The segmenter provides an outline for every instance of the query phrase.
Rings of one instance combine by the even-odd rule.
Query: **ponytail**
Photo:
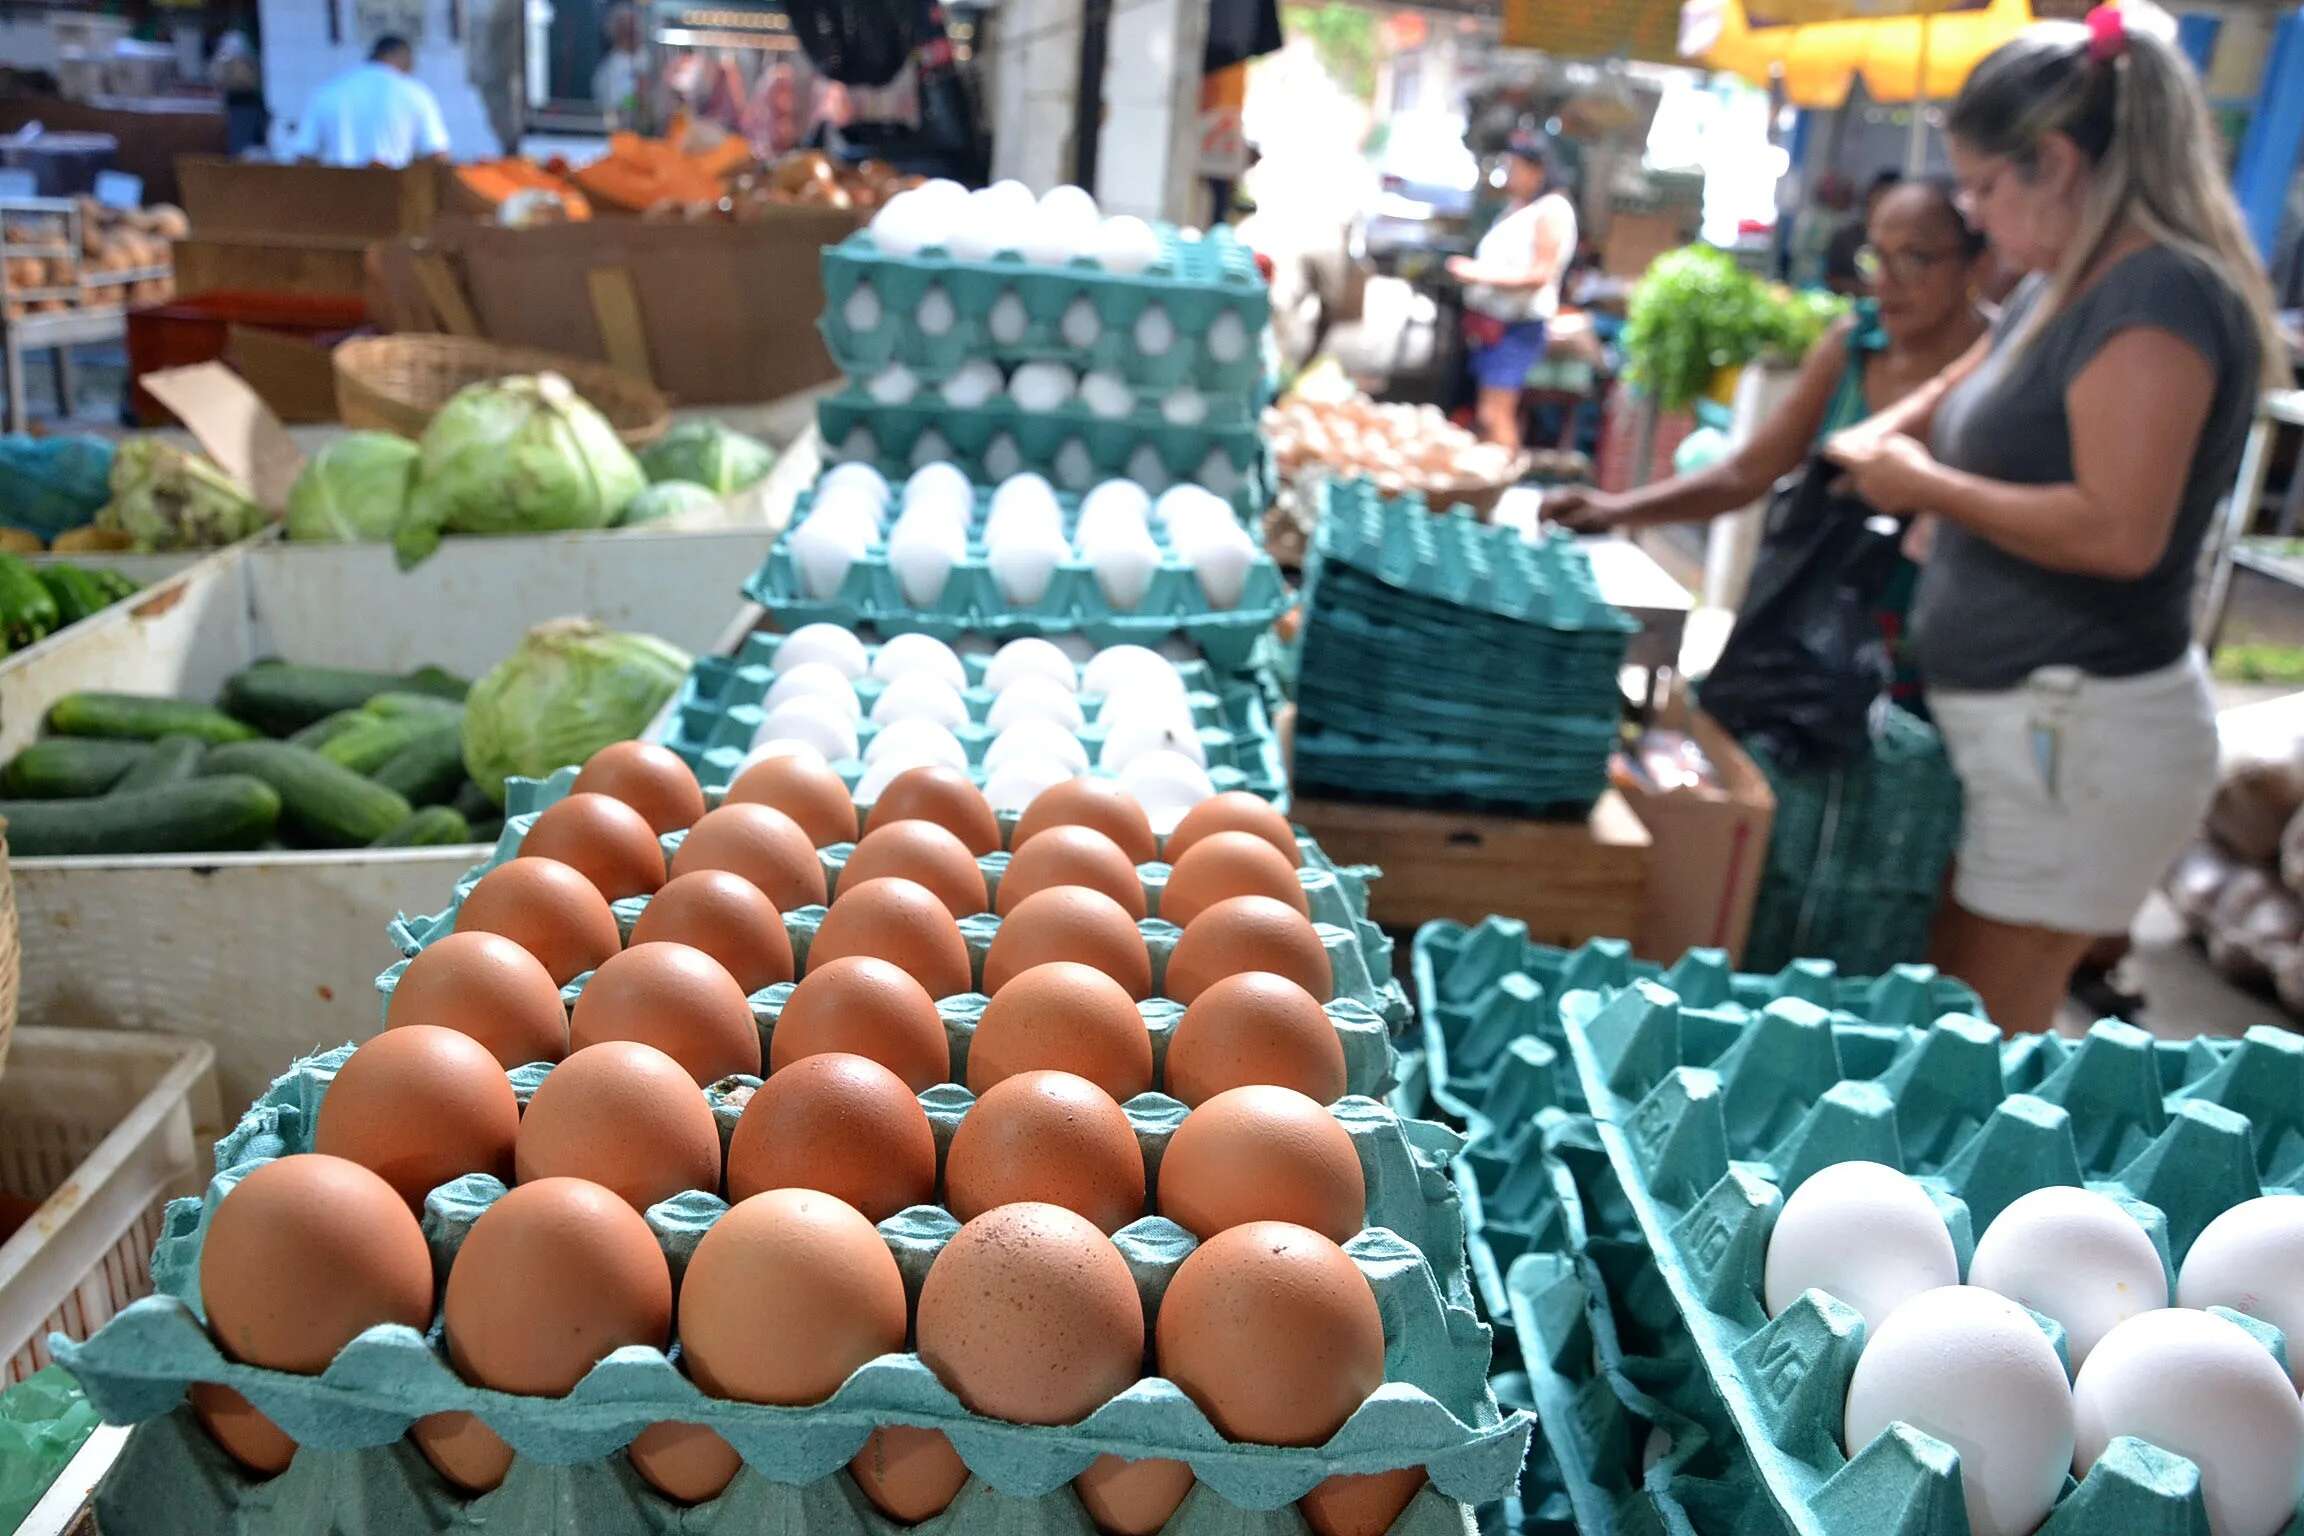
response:
[[[2162,32],[2163,14],[2131,0],[2120,12],[2100,6],[2085,23],[2039,22],[1986,57],[1971,73],[1947,118],[1947,132],[1981,153],[2006,157],[2025,170],[2035,164],[2039,143],[2050,133],[2065,133],[2092,164],[2093,173],[2076,236],[2011,345],[2021,349],[2041,323],[2061,308],[2125,225],[2134,224],[2155,242],[2183,252],[2208,267],[2245,302],[2257,335],[2267,385],[2283,384],[2286,350],[2275,323],[2269,283],[2216,154],[2216,132],[2192,65]]]

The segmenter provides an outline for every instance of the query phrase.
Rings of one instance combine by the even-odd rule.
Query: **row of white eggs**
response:
[[[1221,447],[1211,447],[1189,479],[1171,475],[1156,445],[1142,441],[1130,452],[1122,476],[1155,494],[1178,484],[1195,484],[1223,498],[1235,494],[1246,476]],[[1082,493],[1102,479],[1095,456],[1080,438],[1064,441],[1049,460],[1047,476],[1058,489]],[[1027,470],[1022,451],[1011,434],[1000,432],[991,437],[980,458],[986,477],[995,484]],[[857,423],[835,444],[829,457],[836,463],[872,464],[881,458],[876,436],[870,427]],[[914,469],[955,457],[954,444],[932,426],[917,435],[904,459]]]
[[[1193,570],[1210,607],[1226,611],[1239,603],[1258,550],[1227,502],[1198,486],[1173,486],[1155,499],[1132,480],[1107,480],[1085,493],[1069,540],[1054,489],[1045,477],[1028,472],[1007,478],[993,491],[982,534],[987,566],[1006,601],[1025,606],[1043,599],[1058,564],[1070,558],[1087,562],[1105,599],[1116,611],[1135,611],[1164,558],[1151,527],[1162,526],[1170,549]],[[955,465],[932,462],[907,480],[892,526],[889,521],[890,488],[877,471],[859,463],[836,466],[820,481],[809,513],[788,544],[805,595],[822,599],[836,593],[854,564],[880,543],[907,603],[923,607],[938,601],[954,566],[967,556],[975,500],[973,487]]]
[[[2008,1205],[1977,1240],[1965,1285],[1945,1222],[1921,1184],[1883,1164],[1855,1161],[1820,1169],[1786,1199],[1768,1243],[1762,1300],[1773,1317],[1815,1287],[1862,1313],[1867,1337],[1844,1404],[1844,1447],[1852,1457],[1892,1422],[1907,1422],[1957,1449],[1972,1536],[2026,1536],[2047,1517],[2068,1473],[2083,1478],[2116,1437],[2133,1436],[2197,1463],[2212,1536],[2273,1536],[2288,1526],[2304,1496],[2304,1196],[2268,1196],[2228,1209],[2196,1237],[2179,1273],[2173,1307],[2161,1258],[2146,1230],[2112,1198],[2070,1185],[2035,1190]],[[2204,1308],[2223,1305],[2284,1329],[2293,1377],[2255,1337]],[[2032,1312],[2062,1326],[2074,1375],[2070,1380]]]
[[[1104,420],[1126,419],[1138,409],[1138,392],[1117,373],[1101,370],[1078,371],[1063,363],[1043,360],[1021,363],[1005,378],[997,364],[977,357],[964,363],[939,383],[925,385],[919,375],[901,363],[889,363],[865,382],[866,394],[879,405],[905,405],[920,399],[924,387],[947,407],[975,410],[1005,396],[1021,411],[1040,415],[1061,410],[1076,402],[1091,415]],[[1189,385],[1178,385],[1158,397],[1160,417],[1171,426],[1192,427],[1206,421],[1208,397]]]
[[[1142,801],[1157,830],[1166,830],[1193,805],[1215,793],[1183,680],[1172,663],[1147,647],[1109,646],[1080,665],[1049,639],[1020,638],[993,653],[983,685],[995,694],[985,724],[997,733],[984,754],[985,792],[995,811],[1021,812],[1040,791],[1091,771],[1087,750],[1074,734],[1088,722],[1082,696],[1099,701],[1096,717],[1106,736],[1093,767],[1116,778]],[[860,802],[871,803],[894,777],[913,766],[941,765],[965,772],[971,764],[956,731],[970,722],[964,699],[965,669],[957,652],[932,636],[893,636],[868,663],[861,641],[841,627],[818,623],[794,632],[779,648],[763,718],[745,762],[798,750],[831,761],[861,758],[866,770],[855,791]],[[861,743],[862,704],[853,684],[868,674],[886,683],[869,715],[878,732],[869,744]]]
[[[1076,186],[1058,186],[1036,199],[1023,183],[1007,179],[973,192],[941,177],[899,194],[878,210],[869,227],[875,246],[887,255],[908,257],[935,246],[958,260],[979,261],[1011,252],[1036,265],[1060,266],[1083,258],[1118,276],[1139,275],[1161,259],[1159,236],[1143,220],[1130,215],[1104,216],[1090,193]]]
[[[1007,288],[996,297],[983,316],[984,331],[994,346],[1008,349],[1023,346],[1031,332],[1031,314],[1019,293]],[[1248,325],[1237,310],[1225,306],[1211,318],[1198,341],[1209,359],[1218,364],[1233,364],[1247,354],[1251,341]],[[1180,337],[1170,310],[1156,300],[1148,300],[1128,329],[1136,353],[1146,357],[1164,357]],[[1064,346],[1080,352],[1095,346],[1104,336],[1104,319],[1092,300],[1084,294],[1075,296],[1059,315],[1057,333]],[[950,333],[961,319],[955,301],[941,284],[930,284],[914,305],[908,322],[923,336],[939,337]],[[869,281],[858,281],[841,302],[841,316],[848,329],[859,334],[874,334],[889,316],[878,291]],[[999,391],[987,387],[981,371],[964,380],[960,373],[975,366],[972,361],[944,382],[941,392],[946,403],[958,406],[982,404]],[[1110,398],[1110,390],[1099,387],[1099,398]]]

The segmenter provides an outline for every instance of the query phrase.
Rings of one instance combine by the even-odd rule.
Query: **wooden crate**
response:
[[[1411,928],[1439,918],[1473,924],[1491,913],[1522,919],[1536,941],[1573,947],[1595,937],[1634,937],[1640,930],[1650,865],[1651,837],[1623,799],[1611,790],[1583,822],[1544,821],[1443,810],[1296,799],[1291,814],[1336,862],[1378,864],[1384,875],[1370,886],[1370,918],[1389,928]]]
[[[351,297],[362,297],[365,290],[364,258],[368,242],[363,238],[197,235],[172,243],[176,292],[189,295],[225,290]]]
[[[1663,852],[1670,876],[1650,882],[1635,948],[1642,957],[1669,965],[1692,947],[1722,948],[1733,963],[1741,960],[1766,859],[1776,802],[1766,777],[1723,727],[1690,704],[1682,687],[1658,714],[1658,722],[1687,730],[1715,766],[1719,787],[1658,791],[1632,770],[1621,752],[1611,762],[1611,778]]]

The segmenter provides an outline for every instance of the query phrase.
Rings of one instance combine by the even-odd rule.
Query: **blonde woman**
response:
[[[1971,75],[1947,120],[1950,154],[1970,213],[2004,261],[2028,272],[1991,334],[1932,383],[1827,445],[1866,499],[1888,513],[1931,512],[1939,524],[1913,615],[1913,650],[1966,800],[1954,891],[1933,943],[1937,964],[1975,985],[1996,1022],[2011,1032],[2049,1029],[2090,936],[2125,931],[2144,896],[2197,826],[2212,789],[2217,743],[2206,671],[2189,638],[2194,563],[2217,499],[2230,488],[2258,393],[2277,348],[2266,282],[2218,163],[2213,128],[2190,64],[2132,8],[2099,7],[2084,23],[2039,23],[1986,58]]]

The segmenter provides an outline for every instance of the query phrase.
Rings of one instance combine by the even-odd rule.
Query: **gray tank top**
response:
[[[2137,327],[2164,330],[2198,351],[2214,370],[2214,396],[2189,468],[2169,546],[2156,566],[2139,580],[2115,580],[2043,568],[1947,522],[1937,532],[1913,612],[1913,646],[1922,676],[1930,686],[1969,690],[2008,690],[2041,667],[2063,665],[2106,679],[2137,675],[2178,662],[2189,646],[2196,557],[2217,503],[2231,489],[2261,381],[2260,349],[2245,301],[2200,261],[2163,246],[2129,254],[2040,329],[2012,361],[2005,344],[2045,287],[2042,279],[2029,280],[2007,304],[1986,361],[1940,403],[1933,426],[1932,451],[1951,467],[2005,482],[2047,485],[2070,483],[2074,473],[2065,397],[2068,386],[2113,336]]]

